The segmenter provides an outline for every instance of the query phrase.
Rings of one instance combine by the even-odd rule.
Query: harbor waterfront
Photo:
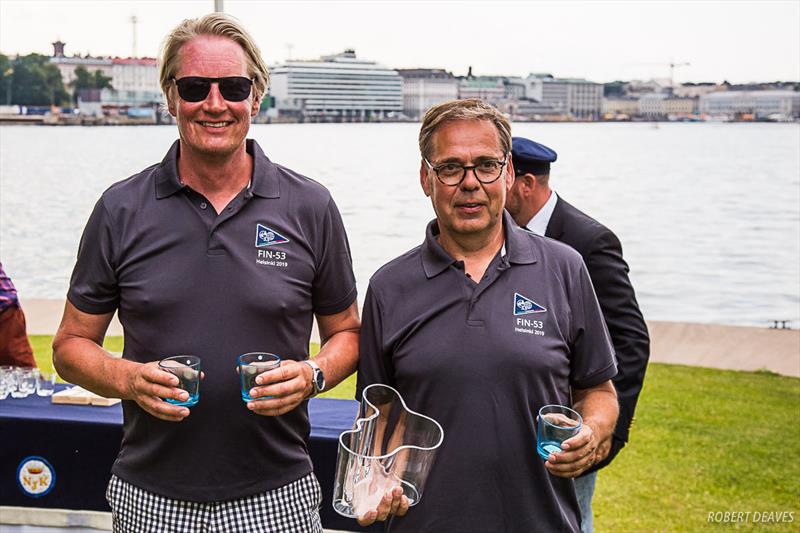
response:
[[[613,229],[621,239],[643,312],[648,319],[768,327],[777,319],[796,329],[800,321],[800,124],[660,123],[516,123],[513,134],[536,139],[559,152],[550,177],[557,193]],[[0,258],[23,298],[64,299],[82,229],[95,202],[107,187],[159,161],[178,134],[174,126],[52,128],[0,125]],[[429,201],[419,189],[418,124],[391,123],[383,124],[292,124],[254,125],[250,132],[274,161],[320,181],[332,191],[348,230],[360,295],[364,295],[370,275],[385,262],[422,242],[425,225],[434,216]]]

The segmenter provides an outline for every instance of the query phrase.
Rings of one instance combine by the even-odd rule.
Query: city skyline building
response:
[[[757,119],[768,118],[774,116],[778,118],[800,117],[800,92],[785,90],[743,91],[729,90],[710,93],[699,96],[698,101],[698,110],[702,113],[732,117],[748,114]]]
[[[409,119],[420,119],[432,106],[448,101],[457,99],[459,94],[459,81],[453,74],[442,69],[418,68],[420,69],[397,69],[403,80],[403,112]]]
[[[317,60],[292,60],[271,68],[271,84],[269,93],[274,99],[274,109],[269,110],[275,117],[292,117],[304,120],[367,121],[397,117],[403,110],[403,80],[397,71],[373,61],[358,59],[354,50],[348,49],[341,53],[322,57]]]
[[[534,91],[538,91],[537,84],[541,81],[541,102],[550,105],[557,111],[569,116],[580,119],[590,119],[599,117],[602,109],[603,85],[580,78],[563,78],[545,77],[543,78],[534,78]]]
[[[51,63],[56,65],[61,74],[64,85],[69,89],[76,78],[75,71],[80,66],[90,72],[99,71],[104,75],[110,77],[111,89],[105,89],[100,93],[92,96],[92,101],[97,97],[101,98],[96,103],[106,103],[119,106],[132,105],[149,105],[158,103],[162,101],[161,89],[159,83],[157,62],[156,58],[144,57],[131,57],[127,58],[113,57],[82,57],[78,55],[65,56],[66,43],[58,40],[53,43],[53,55],[50,59]]]
[[[697,120],[706,117],[729,117],[735,120],[780,120],[800,117],[800,84],[781,82],[739,85],[707,83],[690,83],[671,86],[666,79],[617,81],[603,84],[580,78],[559,78],[547,72],[533,72],[524,77],[498,75],[475,76],[469,66],[465,77],[439,68],[394,69],[372,60],[359,59],[353,49],[313,60],[295,60],[272,66],[271,84],[258,121],[349,121],[418,120],[433,106],[452,99],[478,98],[491,103],[515,120],[553,121],[574,120]],[[148,57],[128,58],[65,54],[66,42],[55,40],[49,61],[58,68],[65,87],[74,92],[75,71],[79,66],[90,72],[99,71],[111,79],[112,89],[82,89],[75,99],[82,113],[98,115],[134,113],[168,119],[159,116],[158,105],[164,101],[159,84],[157,59]]]

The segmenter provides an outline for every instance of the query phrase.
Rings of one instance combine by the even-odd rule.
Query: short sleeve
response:
[[[570,334],[570,383],[572,388],[579,389],[590,388],[616,376],[616,364],[613,347],[596,295],[585,265],[581,262],[580,267],[572,280],[572,285],[569,296],[572,315]]]
[[[380,303],[372,285],[367,290],[364,304],[359,346],[359,358],[356,391],[356,399],[360,400],[363,389],[374,383],[381,383],[394,386],[390,378],[394,374],[391,364],[391,355],[387,350],[385,346],[382,323],[382,311]]]
[[[115,268],[115,235],[111,220],[102,198],[96,204],[84,230],[79,246],[77,260],[71,278],[67,298],[80,311],[91,314],[103,314],[113,312],[117,309],[119,302],[119,288]]]
[[[316,263],[316,272],[312,289],[312,301],[314,312],[321,315],[329,315],[338,313],[348,308],[356,298],[357,293],[350,249],[345,229],[338,209],[334,201],[330,199],[326,207],[326,211],[321,222],[321,243]]]

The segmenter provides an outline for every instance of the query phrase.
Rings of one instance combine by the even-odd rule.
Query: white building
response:
[[[152,97],[154,92],[157,100],[161,97],[161,92],[157,62],[155,58],[112,58],[111,74],[112,78],[111,84],[114,90],[120,93],[124,92],[142,94]]]
[[[102,93],[113,101],[134,105],[155,103],[161,101],[162,97],[158,77],[158,70],[156,58],[123,58],[64,56],[65,43],[58,41],[53,43],[54,55],[50,58],[50,62],[56,65],[61,73],[64,85],[68,88],[75,79],[75,71],[80,65],[92,74],[98,70],[111,79],[112,90]]]
[[[723,91],[706,94],[699,97],[698,108],[700,112],[712,115],[723,115],[732,117],[744,114],[752,114],[756,118],[766,118],[771,116],[790,117],[800,117],[800,92],[785,90],[765,90],[761,91]]]
[[[503,77],[498,77],[483,76],[479,77],[469,77],[469,76],[460,80],[458,90],[458,98],[463,99],[476,98],[492,104],[496,104],[506,99],[506,89]]]
[[[403,81],[398,72],[374,62],[357,59],[354,50],[347,50],[343,53],[311,61],[290,61],[271,69],[271,80],[270,95],[275,98],[275,108],[278,115],[295,116],[300,119],[344,121],[378,120],[395,116],[403,111]]]
[[[626,115],[629,117],[639,114],[639,100],[634,98],[604,98],[602,102],[602,111],[604,115]]]
[[[648,94],[643,94],[638,101],[638,114],[646,117],[653,118],[662,117],[665,113],[664,101],[669,97],[666,93],[650,93]]]
[[[672,92],[673,96],[683,98],[696,98],[702,95],[712,93],[720,90],[720,86],[713,83],[699,83],[695,84],[685,84],[673,87]]]
[[[528,84],[527,97],[552,107],[557,113],[575,118],[596,118],[600,116],[602,109],[603,85],[583,79],[567,78],[556,78],[548,74],[530,74],[526,80]]]
[[[692,98],[674,98],[665,93],[652,93],[642,95],[638,101],[638,114],[651,119],[672,117],[683,117],[691,115],[696,111],[695,107],[696,99]]]
[[[403,80],[403,113],[410,118],[419,119],[432,107],[441,103],[457,99],[459,82],[451,73],[441,69],[397,69]]]

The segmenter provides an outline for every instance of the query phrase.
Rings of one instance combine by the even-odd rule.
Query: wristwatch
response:
[[[311,367],[312,371],[312,379],[313,391],[309,398],[311,398],[315,396],[324,390],[326,384],[324,374],[320,368],[317,363],[311,360],[306,360],[301,361]]]

